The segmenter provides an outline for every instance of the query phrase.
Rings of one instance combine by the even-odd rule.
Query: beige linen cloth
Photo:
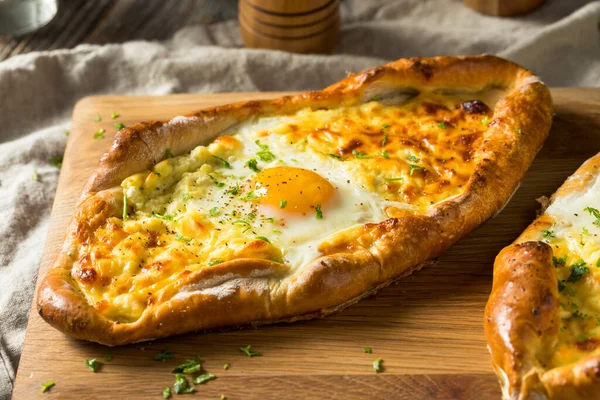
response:
[[[83,45],[73,49],[28,54],[14,57],[0,64],[0,400],[10,397],[21,349],[59,171],[48,159],[63,153],[72,106],[82,97],[97,94],[134,94],[157,95],[188,92],[266,91],[302,90],[322,88],[344,77],[347,71],[354,72],[402,57],[490,53],[505,57],[532,69],[550,86],[600,86],[600,2],[573,0],[548,0],[542,8],[524,17],[502,19],[479,15],[467,8],[458,0],[354,0],[343,2],[341,37],[333,56],[295,55],[281,52],[244,49],[235,20],[212,25],[186,27],[167,42],[138,42],[101,46]],[[39,173],[39,182],[32,179],[34,168]]]

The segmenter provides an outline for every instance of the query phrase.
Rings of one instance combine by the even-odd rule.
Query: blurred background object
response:
[[[55,0],[51,0],[58,3],[56,17],[44,27],[26,35],[0,33],[0,62],[15,55],[34,51],[72,48],[82,43],[100,44],[117,43],[134,40],[165,40],[171,38],[176,31],[187,25],[206,24],[235,19],[237,15],[237,0]],[[0,4],[28,2],[33,0],[0,0]],[[0,30],[4,31],[4,23],[0,22]],[[0,15],[5,11],[0,9]]]
[[[31,32],[45,25],[53,19],[57,11],[57,0],[0,0],[0,35],[19,35]]]
[[[239,0],[239,6],[238,19],[241,33],[246,47],[271,49],[288,51],[298,53],[330,53],[335,46],[338,36],[340,23],[339,0]]]
[[[252,47],[275,48],[279,41],[288,51],[305,52],[328,52],[360,55],[385,59],[393,59],[403,56],[424,56],[465,52],[468,48],[475,52],[497,53],[518,41],[524,35],[555,22],[588,4],[598,2],[589,0],[329,0],[216,0],[55,0],[58,4],[58,13],[48,24],[28,34],[14,35],[0,34],[0,61],[28,52],[72,48],[80,44],[97,44],[122,43],[135,40],[162,41],[177,37],[176,41],[229,48]],[[245,28],[238,23],[238,9],[243,10],[250,3],[265,10],[282,4],[296,11],[301,3],[316,4],[310,9],[324,7],[328,12],[315,13],[325,20],[311,19],[314,15],[287,17],[269,14],[268,19],[253,7],[254,39],[244,32]],[[515,18],[499,18],[474,12],[471,7],[490,14],[506,12],[506,4],[515,13],[515,7],[525,5],[532,6],[534,2],[542,5],[528,14]],[[277,40],[267,36],[312,36],[301,40]],[[503,25],[507,33],[492,33],[493,27]],[[477,45],[464,43],[474,41],[469,37],[476,31],[478,36]],[[321,38],[313,50],[309,47],[320,34]],[[196,39],[191,32],[175,35],[178,31],[195,30]],[[17,2],[15,0],[0,0],[0,4]],[[33,0],[17,0],[25,3]],[[325,19],[333,23],[327,26]]]
[[[465,4],[477,11],[484,14],[495,16],[513,16],[528,13],[541,6],[544,0],[464,0]]]

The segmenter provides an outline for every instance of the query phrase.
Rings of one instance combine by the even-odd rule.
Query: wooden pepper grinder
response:
[[[246,47],[282,50],[297,53],[330,53],[335,46],[339,32],[340,18],[339,6],[341,0],[239,0],[239,9],[238,16],[241,33]]]
[[[494,16],[513,16],[528,13],[541,6],[544,0],[464,0],[465,4],[471,8],[481,13]]]

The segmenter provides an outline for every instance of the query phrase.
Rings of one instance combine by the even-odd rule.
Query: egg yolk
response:
[[[254,179],[255,190],[259,197],[258,202],[263,205],[278,209],[287,214],[302,215],[313,215],[318,205],[325,206],[336,195],[336,189],[329,181],[313,171],[294,167],[283,166],[266,169],[258,173]]]

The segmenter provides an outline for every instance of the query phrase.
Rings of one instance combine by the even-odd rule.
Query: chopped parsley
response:
[[[384,150],[380,150],[380,153],[383,158],[389,159],[390,157],[387,151],[388,150],[382,149]]]
[[[265,221],[273,223],[275,222],[275,219],[271,217],[264,217],[266,218],[261,218],[261,221]]]
[[[418,163],[420,160],[421,159],[413,155],[411,155],[406,159],[409,161],[414,163]]]
[[[515,127],[515,131],[520,134],[521,134],[523,133],[521,129],[517,127]]]
[[[600,226],[600,212],[598,209],[590,207],[586,207],[584,210],[597,219],[592,223],[598,226]]]
[[[596,262],[596,267],[600,268],[600,257]]]
[[[216,378],[216,376],[212,374],[208,373],[206,373],[198,376],[193,379],[193,383],[196,385],[201,384],[203,384],[211,380],[217,379]]]
[[[554,238],[555,236],[554,231],[546,229],[545,229],[541,231],[543,237],[547,239]]]
[[[389,128],[391,126],[388,124],[383,124],[382,126],[382,130],[383,128],[384,130]]]
[[[266,162],[272,161],[276,158],[274,154],[270,151],[268,146],[266,145],[261,144],[259,140],[254,141],[260,149],[256,154],[261,161]]]
[[[425,169],[424,167],[412,164],[410,164],[409,167],[409,172],[411,176],[412,176],[415,170],[418,171],[425,171]]]
[[[153,358],[156,361],[165,361],[169,359],[173,358],[177,355],[176,354],[171,352],[167,349],[164,350],[155,354]]]
[[[114,119],[118,118],[121,115],[119,114],[115,111],[113,111],[111,115],[111,118]]]
[[[358,159],[362,159],[373,158],[373,155],[369,155],[363,152],[360,152],[356,150],[353,150],[352,153],[353,156]]]
[[[245,220],[239,219],[236,220],[232,222],[233,225],[237,225],[250,226],[249,222]]]
[[[399,177],[395,178],[389,178],[385,179],[387,182],[400,181],[404,179],[402,177]]]
[[[114,123],[116,124],[114,125],[117,130],[120,130],[124,128],[126,126],[121,122],[116,122],[118,123]]]
[[[44,393],[48,391],[48,390],[54,386],[55,386],[55,384],[52,380],[41,385],[41,392]]]
[[[579,281],[585,274],[590,272],[589,268],[587,267],[585,262],[581,259],[571,265],[570,270],[571,268],[571,273],[568,279],[567,278],[567,282],[574,283]]]
[[[369,101],[369,102],[374,101],[379,101],[381,98],[382,97],[381,94],[376,94],[376,95],[372,97]]]
[[[94,135],[94,139],[103,139],[104,137],[105,130],[104,128],[100,128]]]
[[[341,159],[341,156],[337,155],[338,154],[329,153],[328,156],[334,158],[339,159],[337,160]]]
[[[189,243],[192,239],[188,237],[184,236],[180,234],[177,234],[174,236],[175,240],[183,241],[187,243],[188,241]]]
[[[323,219],[323,215],[321,207],[321,204],[317,204],[316,209],[315,207],[316,215],[316,219],[320,219],[319,220]]]
[[[287,200],[280,199],[279,206],[280,209],[284,209],[287,205],[288,204]]]
[[[101,363],[99,362],[95,359],[90,359],[92,360],[85,360],[85,364],[95,373],[100,369]]]
[[[163,398],[165,399],[169,399],[171,396],[171,388],[168,386],[166,386],[163,390]]]
[[[567,256],[565,255],[564,257],[558,258],[553,256],[553,263],[554,267],[562,266],[566,266]]]
[[[167,148],[165,152],[164,160],[165,159],[173,158],[174,156],[171,151],[170,148]]]
[[[386,134],[385,132],[381,143],[381,147],[385,147],[388,137],[388,133],[386,131]],[[384,130],[385,128],[386,124],[385,126],[384,124]],[[386,126],[389,127],[389,125]]]
[[[260,172],[260,169],[258,168],[257,161],[256,159],[249,159],[245,164],[249,169],[255,172]]]
[[[228,370],[230,368],[231,364],[227,362],[227,363],[224,364],[223,368],[224,370]]]
[[[227,190],[228,195],[229,194],[236,195],[239,193],[239,186],[237,183],[236,186]]]
[[[94,122],[100,122],[101,120],[101,116],[97,114],[97,115],[94,116],[93,119]]]
[[[382,371],[382,364],[383,360],[380,358],[379,358],[373,361],[373,369],[374,369],[376,373],[378,373]]]
[[[252,350],[251,345],[249,345],[244,348],[245,347],[241,347],[238,349],[249,357],[263,356],[262,355],[260,352],[256,352]]]
[[[370,347],[366,347],[362,350],[364,350],[364,353],[371,354],[372,354],[372,349]]]
[[[218,216],[220,213],[220,209],[218,207],[214,207],[210,209],[209,214],[210,216],[215,217],[213,216]]]
[[[487,125],[489,122],[489,117],[488,116],[484,117],[482,120],[481,118],[481,123],[485,125]]]
[[[561,292],[566,291],[569,296],[575,296],[575,293],[573,289],[569,286],[564,283],[564,281],[558,281],[558,289],[559,293],[563,293]]]
[[[198,356],[197,355],[194,359],[190,360],[186,360],[186,362],[174,368],[171,372],[174,373],[191,374],[195,374],[200,372],[202,367],[200,360]]]
[[[40,177],[36,169],[34,169],[33,172],[32,177],[33,181],[38,182],[40,181]]]
[[[216,186],[220,188],[225,186],[225,183],[221,182],[218,182],[213,176],[209,174],[208,176],[213,182]]]
[[[214,155],[212,155],[212,157],[218,159],[222,163],[224,167],[228,168],[232,168],[231,167],[230,163],[226,160],[218,156]]]
[[[187,379],[184,375],[178,373],[177,375],[176,373],[176,381],[173,386],[173,391],[177,394],[187,394],[192,393],[194,392],[194,388],[193,386],[189,386]]]
[[[124,220],[128,218],[128,204],[127,206],[128,201],[128,197],[125,193],[124,195],[123,206],[123,212],[122,219]]]
[[[113,358],[112,354],[107,354],[103,356],[103,359],[106,361],[112,361],[113,359]]]
[[[169,214],[162,215],[157,213],[152,212],[152,217],[164,220],[171,221],[174,219],[174,216]]]
[[[264,236],[256,236],[256,239],[259,240],[269,243],[271,243],[269,239]]]
[[[49,158],[49,162],[54,166],[58,168],[61,168],[63,161],[63,156],[61,155],[54,155]]]
[[[183,194],[182,198],[184,202],[188,200],[189,200],[189,193],[184,193],[186,194]]]
[[[254,191],[251,191],[247,193],[238,197],[241,200],[247,201],[251,201],[258,200],[259,197],[256,195]]]
[[[438,128],[442,129],[446,129],[447,127],[445,123],[446,122],[441,121],[443,122],[439,122],[437,125]]]
[[[584,226],[580,235],[580,242],[579,242],[582,247],[583,245],[584,247],[585,243],[583,239],[585,235],[589,235],[589,232],[587,228],[585,227]]]
[[[211,261],[207,264],[210,266],[212,266],[223,263],[223,260],[217,259]]]

